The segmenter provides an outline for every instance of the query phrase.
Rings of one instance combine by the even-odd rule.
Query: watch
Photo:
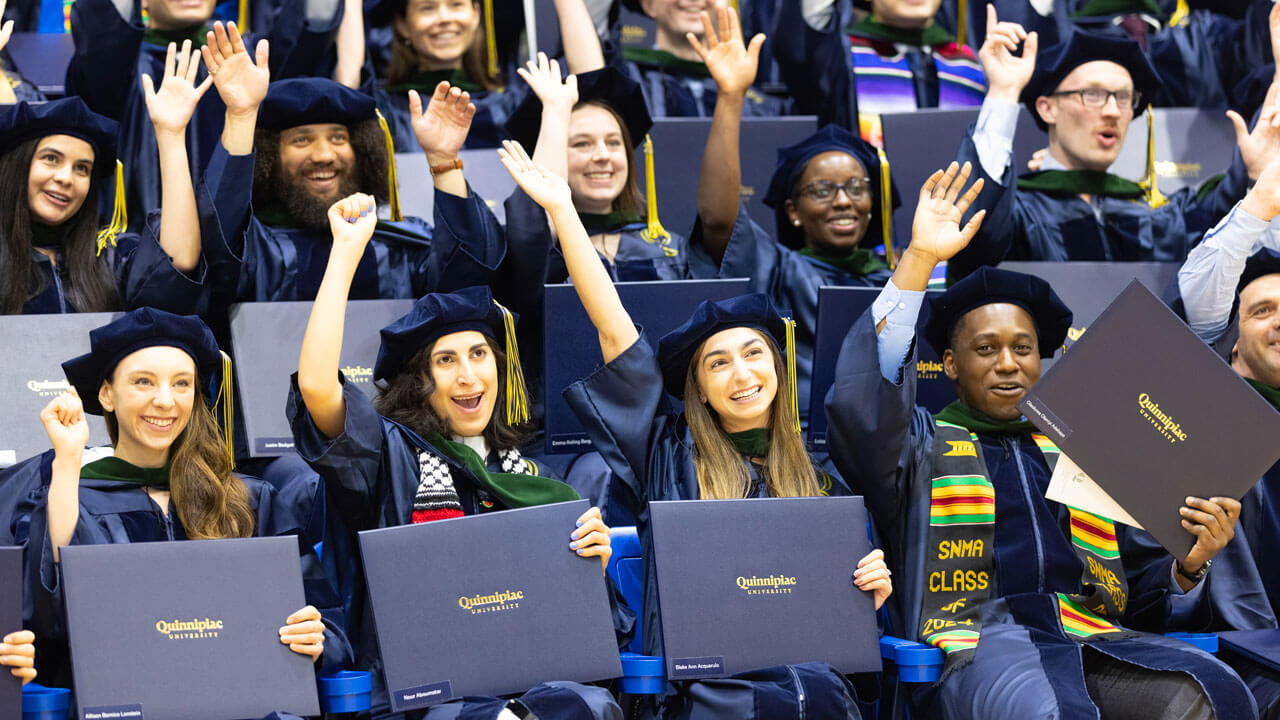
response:
[[[1206,560],[1199,570],[1193,573],[1186,570],[1180,561],[1176,561],[1175,568],[1178,574],[1191,581],[1197,583],[1203,579],[1207,575],[1208,571],[1212,564],[1212,560]]]

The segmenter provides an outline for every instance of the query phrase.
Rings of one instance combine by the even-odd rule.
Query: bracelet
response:
[[[460,158],[456,158],[451,161],[437,165],[429,166],[430,174],[434,176],[455,170],[463,170],[463,162]]]

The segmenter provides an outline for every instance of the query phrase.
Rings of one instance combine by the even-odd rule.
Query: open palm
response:
[[[981,191],[983,180],[979,178],[961,197],[960,193],[969,177],[972,167],[966,162],[962,168],[954,162],[945,171],[937,170],[929,177],[921,189],[912,227],[911,249],[928,254],[937,261],[948,260],[965,247],[976,233],[985,214],[985,210],[976,213],[962,229],[960,223],[964,214]]]
[[[250,55],[234,23],[229,23],[225,26],[220,22],[216,22],[207,37],[207,43],[202,50],[205,63],[214,79],[214,84],[228,110],[236,113],[254,111],[265,97],[271,77],[268,63],[268,45],[266,40],[260,40],[255,50],[256,60]]]
[[[701,13],[701,21],[704,29],[705,45],[692,33],[686,35],[687,40],[702,59],[721,92],[732,93],[745,92],[755,81],[760,51],[765,39],[764,35],[758,34],[752,38],[749,45],[744,45],[740,23],[736,12],[730,8],[720,6],[717,10],[719,35],[712,26],[710,15],[705,11]]]
[[[449,158],[456,157],[466,141],[476,109],[470,101],[470,94],[441,81],[436,87],[424,112],[420,95],[411,89],[409,95],[412,127],[419,144],[427,155]]]
[[[194,84],[200,64],[200,55],[192,53],[190,40],[185,40],[179,53],[174,42],[169,44],[166,56],[163,75],[159,91],[155,90],[151,76],[143,74],[142,79],[146,107],[157,132],[184,133],[197,104],[211,84],[211,78],[207,78],[198,86]]]
[[[572,207],[572,196],[569,186],[564,179],[533,162],[519,143],[505,140],[499,154],[504,166],[524,192],[540,206],[549,211],[557,208]]]

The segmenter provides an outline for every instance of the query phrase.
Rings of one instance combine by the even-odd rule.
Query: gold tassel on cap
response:
[[[485,18],[487,65],[488,73],[490,77],[496,77],[498,73],[498,64],[496,40],[494,21],[493,0],[484,0],[484,6],[483,10]]]
[[[225,453],[233,469],[235,464],[233,435],[234,421],[234,390],[232,386],[232,360],[226,352],[220,351],[222,359],[221,381],[214,404],[215,420],[220,408],[222,417],[222,429]]]
[[[795,339],[796,321],[791,317],[782,318],[785,328],[785,357],[787,376],[787,383],[790,396],[793,429],[797,435],[801,434],[800,418],[798,404],[798,397],[796,359],[796,343]]]
[[[238,14],[237,29],[242,35],[249,32],[249,0],[239,0],[238,7]]]
[[[957,45],[962,47],[966,45],[967,37],[967,0],[958,0],[957,7],[957,30],[956,34],[957,40]]]
[[[1148,105],[1146,116],[1148,134],[1145,178],[1138,184],[1144,191],[1144,197],[1149,206],[1153,208],[1158,208],[1166,204],[1167,200],[1158,189],[1155,162],[1154,115],[1152,107]]]
[[[113,248],[116,244],[116,237],[127,229],[127,212],[125,202],[125,192],[123,170],[123,163],[117,159],[115,173],[115,189],[113,207],[110,223],[107,227],[100,230],[97,236],[97,255],[101,255],[109,243]]]
[[[505,413],[508,424],[514,426],[528,422],[530,418],[528,396],[519,356],[514,317],[510,311],[495,300],[494,304],[502,314],[505,333],[506,373],[505,385],[506,401]]]
[[[657,206],[653,148],[650,136],[646,134],[644,142],[645,170],[646,217],[647,227],[641,234],[645,241],[651,243],[660,243],[665,254],[669,257],[675,257],[679,252],[670,246],[670,234],[664,229],[659,220]]]
[[[384,116],[379,110],[375,109],[378,122],[384,136],[388,165],[388,175],[390,210],[390,218],[394,221],[403,221],[398,190],[398,182],[393,138],[388,124]]]
[[[1190,12],[1190,9],[1187,0],[1177,0],[1176,8],[1168,22],[1168,27],[1176,27],[1186,23]]]
[[[896,252],[893,245],[892,209],[892,190],[890,168],[886,153],[882,148],[877,147],[877,154],[880,165],[880,211],[883,243],[888,264],[891,270],[896,267]]]

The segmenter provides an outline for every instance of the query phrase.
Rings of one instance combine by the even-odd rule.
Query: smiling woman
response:
[[[288,407],[297,452],[322,476],[344,526],[350,533],[577,499],[577,492],[519,453],[529,418],[512,314],[494,301],[487,287],[472,287],[449,293],[430,293],[419,299],[408,313],[384,329],[373,376],[381,389],[374,401],[339,372],[346,306],[352,278],[377,221],[373,197],[356,194],[333,205],[328,212],[334,243],[305,335]],[[540,717],[592,720],[621,713],[605,690],[566,683],[543,685],[509,706],[513,711],[523,704]],[[570,531],[566,549],[603,568],[611,554],[609,534],[597,508],[590,508]],[[381,667],[370,613],[351,619],[353,635],[364,642],[357,650],[357,667]],[[437,706],[431,711],[447,715],[476,701],[469,698]],[[615,613],[621,644],[627,644],[631,619]],[[353,535],[331,552],[341,553],[357,546]],[[358,574],[341,578],[343,586],[361,588]],[[386,694],[374,698],[374,713],[389,706]],[[339,558],[336,567],[358,567],[355,558]]]

